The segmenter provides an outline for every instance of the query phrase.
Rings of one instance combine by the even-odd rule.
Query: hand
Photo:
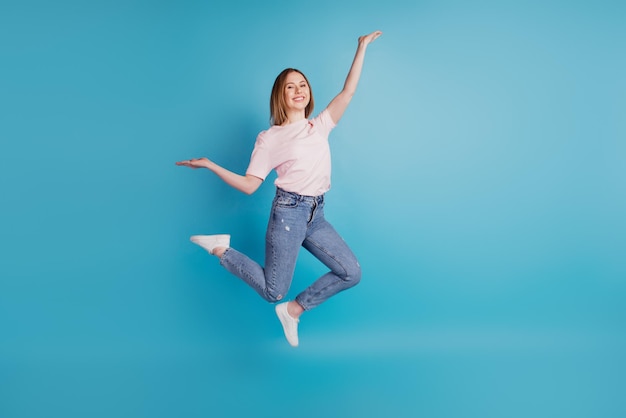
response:
[[[208,168],[208,166],[210,162],[211,161],[204,157],[200,158],[192,159],[176,162],[175,164],[179,166],[184,166],[196,169],[197,168]]]
[[[380,36],[382,35],[382,31],[375,31],[371,33],[370,34],[359,37],[358,42],[359,40],[359,44],[367,45],[375,40]]]

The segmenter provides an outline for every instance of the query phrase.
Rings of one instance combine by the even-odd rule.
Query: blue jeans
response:
[[[220,264],[229,271],[243,280],[254,289],[268,302],[279,302],[288,293],[292,280],[300,247],[301,245],[330,269],[294,299],[306,310],[312,309],[339,292],[357,284],[361,277],[361,268],[355,256],[344,241],[330,224],[324,219],[324,196],[305,196],[285,191],[278,188],[273,202],[266,235],[265,268],[233,248],[228,248],[221,257]]]

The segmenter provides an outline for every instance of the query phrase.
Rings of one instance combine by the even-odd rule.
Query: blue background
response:
[[[371,2],[111,1],[4,2],[0,3],[0,417],[226,417],[237,416],[496,417],[625,417],[626,212],[626,7],[621,1],[397,1]],[[269,95],[274,78],[285,66],[300,68],[310,78],[319,113],[341,88],[352,60],[358,36],[379,29],[385,34],[369,48],[358,93],[331,139],[335,170],[326,213],[359,257],[364,270],[363,283],[302,317],[299,349],[288,347],[272,308],[188,239],[191,234],[231,232],[233,245],[261,261],[273,176],[251,197],[232,190],[209,172],[176,167],[174,161],[204,155],[235,171],[244,172],[257,133],[268,127]],[[303,251],[290,297],[324,271],[318,262]]]

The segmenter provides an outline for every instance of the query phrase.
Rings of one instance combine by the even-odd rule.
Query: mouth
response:
[[[293,101],[296,102],[302,102],[306,99],[305,98],[304,96],[297,96],[293,98]]]

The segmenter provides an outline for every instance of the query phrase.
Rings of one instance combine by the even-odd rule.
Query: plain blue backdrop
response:
[[[626,7],[621,1],[389,1],[379,2],[105,1],[1,2],[0,14],[0,417],[272,417],[296,414],[301,417],[625,417],[626,223]],[[231,233],[233,245],[261,261],[268,213],[274,190],[272,177],[251,197],[231,189],[207,171],[175,167],[175,161],[204,155],[235,171],[244,172],[258,132],[268,127],[270,90],[275,76],[286,66],[303,70],[311,82],[319,113],[341,88],[355,51],[357,36],[379,29],[385,32],[369,49],[359,89],[341,123],[332,134],[333,186],[327,197],[327,215],[358,255],[364,272],[361,284],[302,317],[299,348],[293,350],[286,342],[272,308],[187,238],[192,234]],[[324,272],[323,267],[303,250],[290,297]]]

